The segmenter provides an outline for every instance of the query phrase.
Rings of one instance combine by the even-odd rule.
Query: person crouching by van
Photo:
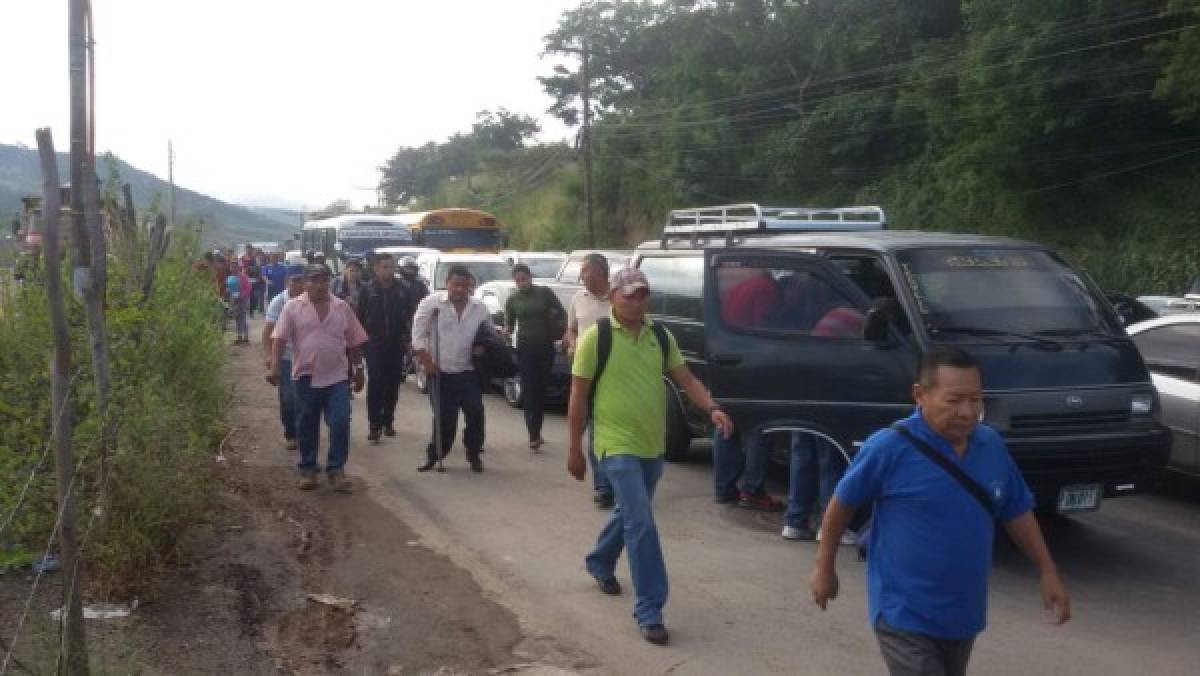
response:
[[[813,600],[823,611],[839,591],[835,563],[839,540],[858,508],[874,505],[868,545],[868,600],[870,619],[890,675],[965,674],[975,638],[985,627],[988,575],[992,567],[992,547],[997,520],[1039,571],[1042,601],[1060,626],[1071,618],[1070,602],[1032,511],[1034,499],[999,434],[979,422],[983,402],[981,374],[973,357],[958,348],[941,347],[923,354],[913,394],[918,408],[913,415],[871,436],[851,463],[825,513],[810,588]]]
[[[811,520],[814,513],[818,519],[823,515],[838,482],[845,471],[846,463],[840,451],[833,443],[816,435],[795,431],[791,438],[787,507],[784,516],[785,524],[780,535],[786,540],[820,540],[822,533],[814,530]],[[841,545],[853,545],[858,543],[854,531],[846,530],[841,537]]]
[[[726,437],[733,432],[732,422],[687,367],[675,340],[664,327],[646,318],[650,287],[643,272],[629,267],[613,275],[611,295],[612,313],[580,337],[573,365],[568,417],[569,433],[568,473],[581,482],[587,474],[587,461],[580,445],[590,409],[595,435],[595,452],[614,489],[617,504],[591,552],[585,557],[585,567],[603,593],[613,595],[622,593],[614,571],[623,548],[627,550],[636,599],[634,614],[644,640],[661,646],[669,640],[662,613],[668,594],[667,573],[651,505],[662,470],[665,449],[666,387],[662,376],[667,373],[696,406],[709,411],[710,420]]]

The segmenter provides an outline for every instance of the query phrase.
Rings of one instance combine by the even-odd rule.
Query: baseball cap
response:
[[[304,275],[306,278],[327,277],[333,276],[330,269],[327,265],[319,263],[315,263],[304,266]]]
[[[649,289],[649,285],[646,277],[642,271],[636,268],[626,267],[614,273],[611,278],[611,288],[626,296],[633,295],[637,289]]]

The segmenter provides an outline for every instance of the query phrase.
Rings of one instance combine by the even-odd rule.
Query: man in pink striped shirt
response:
[[[297,439],[300,455],[301,490],[311,490],[317,486],[320,419],[324,415],[329,431],[329,446],[326,469],[331,486],[341,492],[349,492],[351,488],[343,469],[348,456],[350,417],[350,389],[348,378],[350,364],[354,364],[353,385],[356,392],[361,391],[364,383],[359,347],[367,341],[367,335],[349,305],[329,292],[331,272],[325,264],[312,264],[305,267],[305,293],[287,302],[274,329],[271,361],[266,377],[273,385],[278,378],[277,365],[286,344],[291,344],[293,356],[293,378],[300,407],[297,424]]]

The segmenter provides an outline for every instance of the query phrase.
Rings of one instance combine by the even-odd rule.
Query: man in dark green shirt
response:
[[[546,287],[533,285],[529,266],[520,263],[513,266],[512,277],[518,289],[507,298],[505,309],[505,331],[509,336],[516,335],[516,346],[521,387],[521,397],[531,451],[538,452],[543,444],[541,433],[546,386],[554,363],[554,342],[561,338],[565,323],[566,313],[553,291]]]

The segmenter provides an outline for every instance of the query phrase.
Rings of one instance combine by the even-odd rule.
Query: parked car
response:
[[[985,422],[1002,434],[1041,506],[1068,512],[1099,508],[1101,498],[1135,492],[1155,479],[1169,452],[1170,432],[1159,423],[1155,392],[1144,363],[1109,302],[1096,287],[1053,252],[1037,244],[1006,238],[885,230],[886,215],[877,207],[822,209],[735,205],[671,211],[662,238],[639,245],[633,262],[650,280],[650,315],[670,328],[695,375],[705,382],[744,433],[808,434],[832,442],[848,461],[871,433],[912,412],[911,385],[919,355],[937,345],[961,346],[979,361],[987,389]],[[685,405],[683,395],[672,387],[669,391],[667,453],[672,459],[686,455],[691,437],[708,434],[706,415]]]
[[[1200,475],[1200,360],[1200,314],[1178,314],[1138,323],[1128,327],[1127,331],[1133,338],[1150,373],[1160,398],[1163,422],[1172,431],[1172,446],[1167,465],[1169,469],[1193,475]]]
[[[1137,301],[1153,311],[1158,316],[1165,316],[1179,314],[1200,312],[1200,298],[1149,295],[1137,297]]]
[[[567,254],[563,252],[524,252],[508,250],[499,253],[512,265],[523,263],[530,267],[532,277],[536,280],[554,280],[563,264],[567,259]]]
[[[385,253],[390,254],[398,261],[405,257],[413,257],[414,259],[424,254],[435,254],[440,252],[436,249],[417,246],[385,246],[375,248],[373,253]]]
[[[432,290],[446,289],[447,274],[451,266],[460,265],[465,266],[473,275],[477,285],[497,280],[506,280],[511,278],[511,266],[498,254],[472,253],[451,253],[436,251],[420,254],[416,260],[420,275]]]

